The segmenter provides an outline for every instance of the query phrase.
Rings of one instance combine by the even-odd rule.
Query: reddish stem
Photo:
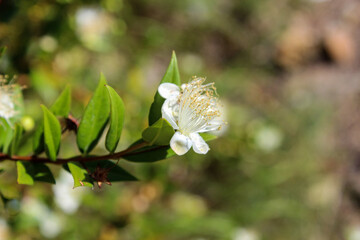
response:
[[[134,151],[135,151],[149,144],[145,142],[142,142],[138,144],[133,146],[132,146],[125,150],[120,152],[106,155],[96,156],[76,156],[69,158],[57,158],[56,161],[51,161],[49,158],[36,156],[17,156],[15,155],[11,156],[7,154],[1,153],[0,154],[0,162],[5,160],[16,161],[24,161],[36,163],[45,163],[58,164],[62,164],[70,162],[78,162],[82,163],[86,162],[103,160],[116,159],[129,155],[135,155]]]

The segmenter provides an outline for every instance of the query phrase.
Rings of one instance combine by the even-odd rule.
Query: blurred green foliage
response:
[[[325,147],[331,121],[331,106],[318,100],[311,92],[289,87],[281,79],[282,73],[272,58],[277,38],[288,18],[296,8],[303,7],[302,1],[278,0],[279,7],[270,0],[221,1],[207,0],[152,1],[136,0],[132,1],[112,0],[90,1],[59,0],[55,1],[39,0],[1,0],[0,5],[0,46],[6,46],[7,50],[0,63],[0,72],[17,76],[18,83],[27,87],[24,91],[26,121],[33,118],[37,124],[42,114],[40,104],[51,106],[66,84],[72,84],[73,116],[80,117],[96,86],[100,71],[107,76],[108,83],[116,89],[124,101],[126,118],[118,150],[123,149],[141,136],[142,129],[146,129],[150,104],[168,64],[172,51],[176,49],[181,77],[185,82],[193,75],[203,76],[215,82],[227,113],[228,124],[222,136],[210,143],[211,151],[205,157],[193,153],[152,164],[141,165],[120,161],[120,165],[140,177],[140,182],[115,184],[100,191],[72,189],[65,172],[59,168],[50,166],[58,175],[56,187],[38,182],[31,188],[16,184],[15,164],[7,162],[1,163],[1,168],[8,171],[0,173],[0,187],[4,207],[0,213],[0,239],[92,239],[107,240],[118,239],[179,240],[222,239],[226,240],[325,239],[327,219],[330,215],[329,204],[333,199],[323,198],[317,187],[330,181],[326,174],[326,159],[333,153]],[[60,154],[65,157],[77,153],[75,135],[69,134],[65,138]],[[94,153],[106,152],[100,146]],[[32,127],[24,129],[29,133],[33,131]]]

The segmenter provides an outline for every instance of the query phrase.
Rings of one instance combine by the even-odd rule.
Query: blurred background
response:
[[[216,140],[210,143],[211,151],[205,156],[192,153],[151,164],[137,164],[120,161],[121,165],[139,178],[140,182],[118,183],[98,189],[73,188],[72,176],[59,167],[50,166],[56,174],[57,185],[38,183],[31,187],[17,184],[15,163],[1,163],[0,186],[3,202],[0,212],[0,240],[57,239],[78,240],[131,240],[135,239],[156,240],[322,240],[334,239],[360,240],[360,73],[359,64],[360,2],[356,0],[181,0],[174,1],[146,0],[0,0],[0,46],[7,46],[7,51],[0,63],[0,73],[17,76],[17,82],[25,87],[24,92],[26,111],[23,122],[28,132],[34,131],[33,120],[36,124],[41,116],[40,103],[50,106],[66,84],[70,83],[73,90],[72,114],[79,119],[97,84],[101,72],[122,97],[126,107],[126,123],[118,149],[123,149],[141,136],[141,132],[147,125],[147,116],[154,94],[170,60],[172,50],[176,50],[182,81],[187,82],[193,75],[202,76],[215,83],[226,108],[228,123],[227,130]],[[74,134],[64,135],[61,153],[64,157],[77,154]],[[94,153],[105,152],[102,142]]]

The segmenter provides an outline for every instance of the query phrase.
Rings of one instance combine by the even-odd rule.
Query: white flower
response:
[[[6,85],[4,84],[5,78],[4,80],[2,76],[0,76],[0,118],[4,118],[9,124],[9,119],[13,117],[18,113],[15,109],[15,105],[14,101],[15,95],[13,89],[13,85]]]
[[[82,199],[82,195],[85,193],[86,189],[84,188],[79,188],[73,189],[73,177],[67,172],[63,170],[62,169],[56,181],[56,185],[53,185],[52,189],[53,189],[55,199],[55,203],[60,207],[62,211],[68,214],[72,214],[72,213],[76,212],[80,205]]]
[[[162,117],[168,121],[176,131],[169,144],[176,154],[181,155],[185,154],[192,147],[195,152],[201,154],[205,154],[209,151],[209,147],[207,144],[199,134],[205,132],[219,130],[224,123],[220,118],[221,114],[218,99],[215,95],[217,93],[213,83],[203,85],[205,78],[195,78],[187,84],[183,84],[180,89],[177,85],[170,83],[164,83],[159,86],[158,91],[161,96],[166,99],[162,107]]]

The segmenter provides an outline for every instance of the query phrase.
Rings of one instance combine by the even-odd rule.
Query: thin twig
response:
[[[130,155],[134,155],[138,153],[141,153],[149,151],[147,150],[136,152],[133,152],[143,147],[148,145],[148,143],[146,142],[142,142],[138,144],[133,146],[132,146],[125,150],[117,153],[110,154],[98,156],[82,156],[80,155],[69,158],[57,158],[56,161],[51,161],[49,158],[36,156],[17,156],[15,155],[11,156],[7,154],[1,153],[0,154],[0,162],[3,161],[7,160],[12,161],[21,161],[37,163],[63,164],[65,163],[72,162],[78,162],[82,163],[86,162],[103,160],[116,159]],[[158,149],[157,147],[153,149],[152,150]]]

